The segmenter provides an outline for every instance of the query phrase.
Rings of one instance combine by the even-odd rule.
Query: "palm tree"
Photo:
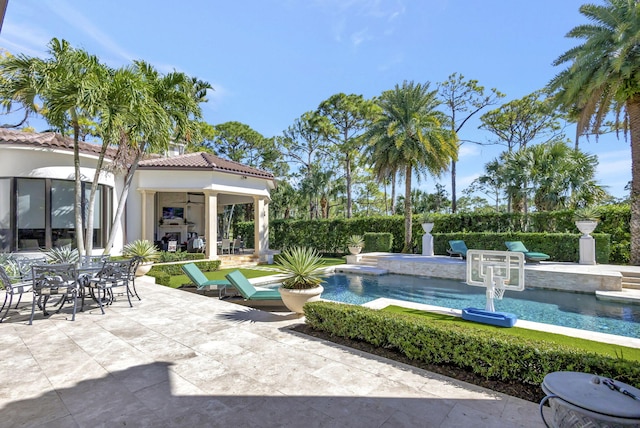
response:
[[[605,0],[603,5],[584,4],[580,8],[580,13],[587,17],[591,23],[577,26],[568,33],[567,37],[585,40],[582,44],[570,49],[555,60],[554,65],[568,64],[568,67],[553,78],[548,85],[549,89],[555,96],[557,103],[581,113],[577,124],[579,133],[589,129],[597,134],[610,112],[614,113],[614,129],[630,132],[632,169],[631,196],[631,249],[630,264],[640,265],[640,81],[637,77],[640,73],[640,50],[637,43],[640,38],[640,3],[636,0]]]
[[[446,116],[435,108],[439,105],[436,91],[429,91],[429,83],[422,84],[404,81],[401,86],[396,84],[394,89],[383,92],[378,102],[382,112],[366,135],[374,146],[372,159],[375,170],[385,170],[402,169],[405,181],[404,213],[405,217],[405,236],[403,252],[409,252],[412,248],[412,228],[411,185],[414,171],[418,180],[426,173],[436,176],[447,170],[449,163],[457,157],[457,143],[455,135],[446,126]],[[385,163],[386,167],[376,164]],[[381,156],[377,157],[378,152]]]

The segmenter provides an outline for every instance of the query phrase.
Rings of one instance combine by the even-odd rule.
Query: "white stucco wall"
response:
[[[65,151],[16,145],[16,146],[2,144],[0,148],[0,177],[47,178],[69,180],[75,180],[75,172],[73,164],[73,152]],[[116,205],[123,188],[123,179],[106,172],[102,172],[99,179],[99,183],[112,188],[114,205],[112,211],[115,215]],[[93,181],[98,156],[90,156],[82,154],[80,158],[82,179],[86,182]],[[123,218],[113,247],[112,254],[120,254],[123,244],[124,216]],[[94,252],[99,255],[103,251],[99,249]]]

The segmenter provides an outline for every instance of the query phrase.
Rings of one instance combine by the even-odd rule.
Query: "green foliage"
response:
[[[174,252],[163,251],[159,253],[159,262],[174,262],[179,261],[200,260],[205,259],[206,255],[202,253],[190,253],[182,250],[178,250]]]
[[[158,250],[153,243],[147,240],[143,240],[139,239],[131,242],[127,244],[123,247],[123,255],[127,258],[131,258],[136,257],[140,258],[141,262],[153,262],[159,259],[160,255]]]
[[[458,232],[456,233],[442,233],[434,234],[434,253],[439,254],[447,254],[448,240],[464,240],[469,249],[476,249],[506,251],[505,241],[522,241],[529,251],[540,252],[550,255],[552,261],[565,262],[579,262],[579,240],[580,234],[562,233],[494,233]],[[609,263],[610,245],[610,234],[594,233],[593,237],[596,241],[596,262],[601,263]]]
[[[322,281],[321,275],[323,272],[324,265],[317,251],[308,247],[299,247],[295,246],[287,249],[282,252],[277,259],[276,266],[279,271],[288,276],[282,282],[282,287],[289,289],[308,289],[318,287]]]
[[[436,254],[446,254],[447,239],[465,239],[463,234],[472,232],[484,234],[501,233],[507,235],[495,236],[493,242],[482,240],[478,244],[492,245],[483,248],[504,250],[504,240],[522,240],[530,249],[547,253],[556,261],[578,261],[579,234],[574,222],[572,210],[531,213],[527,216],[516,213],[465,213],[438,215],[432,233],[436,236],[434,247]],[[345,248],[344,237],[354,234],[364,235],[367,251],[376,251],[374,246],[367,241],[367,233],[386,233],[392,235],[391,252],[401,252],[404,239],[404,218],[400,216],[373,216],[349,219],[319,220],[270,220],[270,243],[273,248],[283,248],[303,244],[314,248],[323,254],[342,254]],[[595,233],[598,263],[628,264],[630,251],[630,232],[629,228],[630,208],[628,204],[600,206],[601,218]],[[421,238],[424,233],[419,222],[413,222],[412,241],[415,253],[421,253]],[[253,237],[253,222],[240,223],[243,236]],[[436,237],[445,232],[454,238]],[[561,236],[544,236],[552,233],[566,234]]]
[[[393,236],[391,233],[381,232],[368,232],[364,234],[364,248],[369,252],[390,252],[392,247],[393,241]]]
[[[575,210],[573,217],[575,221],[598,221],[600,218],[600,208],[596,206],[590,206],[581,208]]]
[[[184,273],[181,268],[182,263],[173,263],[169,264],[155,264],[151,269],[147,275],[156,278],[156,283],[162,285],[169,286],[172,275],[173,276],[183,275]],[[202,272],[211,272],[219,269],[221,262],[220,260],[206,260],[204,261],[198,261],[194,262]]]
[[[469,328],[451,323],[437,323],[411,315],[390,313],[359,306],[339,304],[332,302],[314,302],[305,304],[304,311],[307,324],[313,328],[341,337],[363,341],[379,347],[396,350],[411,359],[437,364],[447,364],[471,371],[486,378],[514,381],[538,386],[549,372],[567,370],[591,373],[612,378],[636,386],[640,386],[640,366],[634,361],[600,355],[573,347],[534,338],[513,337],[502,333],[500,329],[485,330]]]
[[[346,245],[349,247],[356,247],[361,248],[365,247],[365,243],[364,239],[362,235],[350,235],[347,239]]]
[[[78,250],[71,247],[71,245],[66,245],[61,247],[53,248],[44,252],[46,258],[48,263],[78,263],[79,257]]]

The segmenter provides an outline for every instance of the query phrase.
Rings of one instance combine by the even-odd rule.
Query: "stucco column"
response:
[[[255,251],[254,255],[257,255],[262,262],[272,263],[272,255],[269,254],[269,231],[268,227],[269,221],[268,206],[268,202],[263,199],[254,196],[254,247]]]
[[[205,233],[206,245],[205,254],[208,259],[213,259],[217,258],[217,193],[209,192],[205,192],[205,216],[204,220],[205,226]]]
[[[153,244],[154,238],[155,227],[157,222],[155,218],[155,191],[145,190],[141,190],[142,197],[141,208],[141,239],[151,241]]]

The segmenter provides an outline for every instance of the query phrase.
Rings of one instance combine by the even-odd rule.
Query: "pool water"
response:
[[[494,300],[495,311],[514,313],[519,319],[618,335],[632,337],[640,337],[640,305],[629,305],[597,300],[593,294],[574,293],[539,289],[526,289],[522,292],[506,291],[502,300]],[[444,279],[393,274],[378,276],[336,273],[324,279],[322,299],[360,305],[382,297],[457,309],[472,307],[484,309],[486,302],[485,291],[483,287],[470,286],[460,281]]]

